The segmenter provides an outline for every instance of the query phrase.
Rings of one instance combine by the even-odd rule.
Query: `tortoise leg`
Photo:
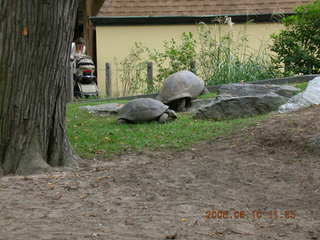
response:
[[[186,110],[186,99],[184,98],[182,99],[181,100],[177,102],[177,106],[176,108],[177,112],[185,112]]]
[[[159,118],[158,121],[160,123],[165,123],[168,119],[169,115],[167,113],[163,113]]]
[[[117,122],[119,124],[125,124],[129,122],[124,119],[118,119]]]
[[[205,87],[201,93],[200,95],[208,94],[209,92],[209,90]]]

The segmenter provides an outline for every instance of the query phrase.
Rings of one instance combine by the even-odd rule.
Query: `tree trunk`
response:
[[[72,152],[66,133],[65,124],[66,98],[66,87],[70,75],[69,58],[77,8],[77,0],[0,0],[0,127],[0,173],[31,174],[46,170],[53,166],[71,166],[75,164],[75,157]]]

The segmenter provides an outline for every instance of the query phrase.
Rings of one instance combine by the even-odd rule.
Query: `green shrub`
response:
[[[287,29],[281,31],[279,34],[275,34],[272,36],[273,40],[273,44],[270,49],[277,54],[273,61],[278,68],[284,68],[285,75],[298,74],[316,74],[320,72],[320,0],[316,0],[314,3],[299,7],[295,9],[296,15],[290,16],[283,19],[283,22]]]
[[[153,50],[148,49],[149,55],[149,59],[154,62],[158,73],[155,78],[155,82],[161,82],[170,75],[176,72],[183,70],[187,70],[194,71],[194,64],[197,55],[196,50],[196,41],[193,36],[191,32],[183,33],[181,39],[180,45],[174,38],[169,41],[165,41],[163,45],[163,52],[155,49],[151,49]]]
[[[122,60],[117,66],[119,71],[122,85],[122,95],[124,96],[133,95],[141,91],[145,92],[147,88],[147,63],[145,55],[146,51],[145,47],[142,46],[141,43],[135,43],[134,47],[130,51],[127,57]]]

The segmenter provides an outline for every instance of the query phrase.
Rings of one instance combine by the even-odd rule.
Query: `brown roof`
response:
[[[230,14],[234,15],[241,14],[260,14],[283,13],[292,13],[295,7],[304,4],[313,2],[313,0],[105,0],[105,2],[97,16],[191,16],[214,15],[225,15]]]

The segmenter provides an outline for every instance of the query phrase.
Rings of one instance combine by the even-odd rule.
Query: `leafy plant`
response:
[[[123,95],[133,94],[138,92],[147,93],[158,91],[162,85],[163,80],[167,78],[169,75],[182,70],[189,70],[195,73],[205,80],[207,85],[214,85],[233,82],[248,81],[254,81],[269,78],[273,78],[279,75],[279,71],[275,69],[268,52],[266,48],[262,46],[258,51],[251,49],[248,45],[248,40],[245,33],[240,34],[239,39],[235,39],[231,31],[224,33],[221,30],[221,23],[225,23],[219,19],[216,27],[210,27],[204,24],[199,24],[199,30],[196,36],[191,33],[183,33],[180,41],[173,39],[164,42],[162,51],[155,49],[150,49],[144,46],[140,43],[135,43],[128,56],[121,63],[122,68],[121,79],[124,88]],[[151,60],[154,64],[154,71],[156,75],[153,79],[153,84],[151,88],[147,81],[146,64]],[[231,18],[227,18],[227,23],[232,26]]]
[[[147,81],[147,62],[145,56],[146,50],[141,43],[135,43],[134,47],[130,51],[129,55],[120,62],[120,77],[122,85],[122,94],[123,96],[135,94],[146,89]]]
[[[196,41],[193,37],[192,32],[187,32],[189,33],[183,32],[181,39],[181,43],[178,43],[174,38],[169,41],[165,41],[163,45],[164,50],[160,51],[155,49],[151,50],[149,48],[149,57],[155,64],[158,72],[155,78],[155,82],[161,82],[171,74],[183,70],[187,70],[194,71],[194,63],[197,55],[196,50]]]
[[[273,59],[274,64],[279,68],[284,68],[285,75],[294,74],[315,74],[320,72],[320,0],[317,0],[311,4],[299,7],[295,9],[296,15],[290,16],[283,19],[283,22],[287,29],[283,30],[278,34],[272,35],[273,43],[271,50],[277,54]]]

